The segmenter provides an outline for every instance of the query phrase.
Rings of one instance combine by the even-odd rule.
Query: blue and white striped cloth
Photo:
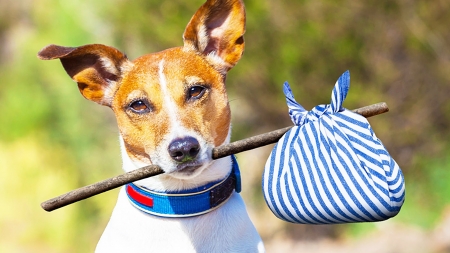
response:
[[[364,117],[343,108],[342,104],[349,90],[350,76],[348,70],[337,81],[332,93],[331,104],[327,105],[319,105],[308,112],[299,104],[295,100],[288,84],[283,85],[291,118],[295,126],[282,137],[276,145],[266,163],[263,178],[262,187],[267,205],[277,217],[289,222],[307,224],[328,224],[387,220],[399,212],[405,197],[404,178],[399,167],[389,154],[381,142],[375,135],[368,122]]]

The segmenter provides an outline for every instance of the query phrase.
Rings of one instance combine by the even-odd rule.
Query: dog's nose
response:
[[[176,139],[169,144],[168,151],[173,160],[177,162],[186,162],[195,159],[198,154],[200,150],[200,145],[196,138],[190,137],[185,137],[183,138]]]

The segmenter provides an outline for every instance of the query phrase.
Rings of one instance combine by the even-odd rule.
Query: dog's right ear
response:
[[[59,59],[67,73],[72,79],[78,83],[78,87],[81,93],[85,98],[106,106],[111,106],[113,96],[118,87],[118,82],[121,78],[124,72],[132,67],[132,63],[127,59],[126,55],[114,48],[99,44],[93,44],[77,47],[66,47],[54,45],[50,45],[42,49],[38,54],[38,58],[44,60]]]
[[[184,43],[184,49],[191,50],[206,56],[207,60],[223,74],[236,65],[243,53],[245,44],[244,39],[246,17],[244,3],[240,0],[207,0],[197,11],[191,19],[187,26],[183,35]]]

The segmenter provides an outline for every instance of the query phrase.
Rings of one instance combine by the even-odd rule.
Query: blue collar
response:
[[[233,154],[232,159],[232,171],[225,179],[207,184],[203,186],[188,190],[179,192],[157,192],[148,190],[131,183],[126,185],[125,188],[130,201],[136,208],[146,213],[162,217],[190,217],[204,214],[216,209],[226,202],[230,197],[234,189],[238,194],[241,190],[241,183],[239,166]]]

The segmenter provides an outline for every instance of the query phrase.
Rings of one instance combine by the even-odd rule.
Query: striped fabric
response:
[[[342,104],[349,90],[350,76],[348,70],[337,81],[332,93],[331,104],[327,105],[319,105],[308,112],[299,104],[295,100],[288,84],[283,85],[291,118],[296,126],[286,133],[275,146],[266,164],[263,176],[262,188],[267,205],[277,217],[289,222],[307,224],[328,224],[385,220],[396,215],[404,202],[405,190],[403,175],[399,167],[389,154],[381,142],[375,135],[368,122],[364,117],[342,108]]]

